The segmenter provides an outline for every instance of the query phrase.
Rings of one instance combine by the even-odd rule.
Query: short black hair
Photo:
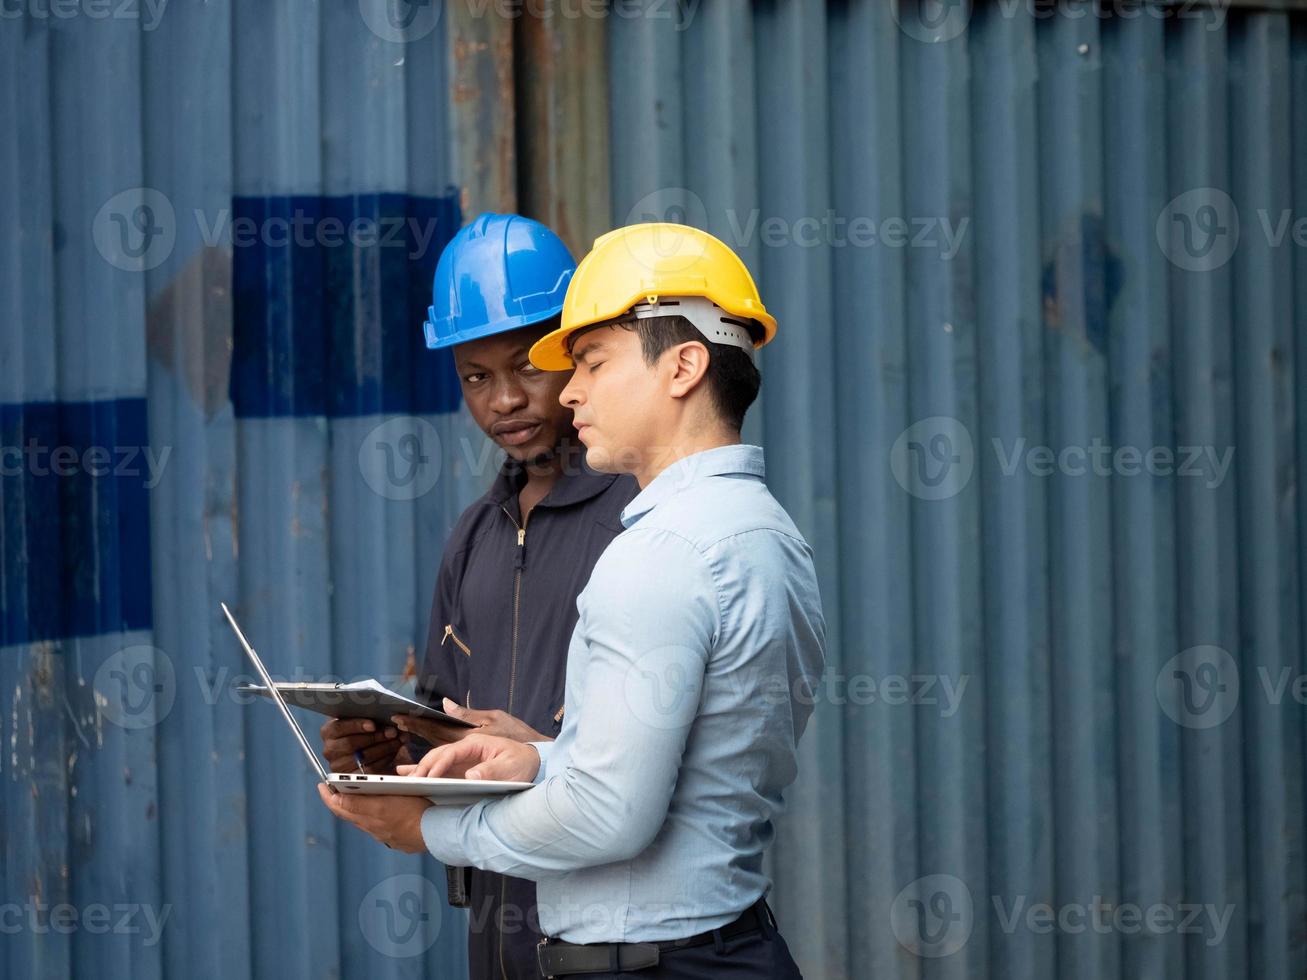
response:
[[[648,365],[653,366],[663,353],[672,346],[691,341],[698,341],[708,349],[710,359],[705,379],[723,422],[737,432],[741,430],[746,412],[756,399],[761,385],[761,375],[749,353],[738,347],[716,343],[709,340],[683,316],[678,314],[616,321],[613,325],[636,332],[640,338],[643,357]],[[761,331],[751,322],[748,328],[755,342],[761,337]]]

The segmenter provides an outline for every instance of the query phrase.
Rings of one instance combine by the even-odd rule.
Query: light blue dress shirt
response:
[[[733,445],[694,454],[667,467],[624,509],[622,532],[603,553],[578,601],[579,619],[568,649],[565,720],[556,743],[536,743],[543,759],[536,786],[514,796],[467,807],[431,807],[422,818],[423,837],[432,854],[449,865],[471,866],[537,881],[539,919],[544,934],[575,943],[659,941],[697,934],[731,922],[770,888],[761,864],[786,787],[797,775],[796,745],[812,711],[810,695],[823,669],[825,628],[810,547],[765,486],[763,452],[756,446]]]

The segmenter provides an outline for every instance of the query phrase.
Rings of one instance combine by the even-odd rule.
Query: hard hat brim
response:
[[[450,348],[471,341],[537,325],[559,315],[562,308],[560,304],[532,314],[509,317],[479,325],[454,333],[439,334],[430,318],[424,323],[425,341],[427,349],[437,350]]]
[[[567,349],[567,338],[579,328],[566,328],[560,327],[540,338],[530,349],[528,353],[529,360],[536,368],[546,371],[563,371],[572,370],[575,365]]]

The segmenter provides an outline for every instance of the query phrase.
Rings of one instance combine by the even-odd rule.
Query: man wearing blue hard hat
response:
[[[600,554],[621,530],[620,512],[639,490],[633,478],[595,472],[584,464],[584,450],[559,397],[570,375],[538,370],[527,357],[532,344],[556,328],[575,263],[563,242],[542,224],[518,215],[481,214],[454,237],[439,258],[425,335],[429,349],[452,348],[464,400],[477,424],[507,455],[489,491],[462,513],[445,547],[433,600],[426,653],[418,679],[418,694],[432,705],[480,726],[476,731],[524,741],[552,740],[562,727],[567,645],[578,616],[575,602]],[[540,937],[534,882],[473,869],[450,868],[450,901],[470,907],[469,962],[471,978],[539,978],[536,950]],[[396,763],[416,762],[427,746],[457,739],[465,732],[409,716],[378,732],[369,720],[336,718],[323,726],[324,751],[334,771],[394,772]]]

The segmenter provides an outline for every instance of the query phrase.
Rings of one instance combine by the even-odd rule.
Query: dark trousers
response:
[[[586,974],[586,980],[614,980],[619,977],[633,980],[765,980],[802,980],[802,976],[774,922],[766,921],[762,931],[744,933],[726,941],[663,953],[657,966],[633,972]]]
[[[470,896],[468,944],[469,980],[540,980],[536,948],[541,937],[536,904],[536,886],[534,882],[470,868]]]

